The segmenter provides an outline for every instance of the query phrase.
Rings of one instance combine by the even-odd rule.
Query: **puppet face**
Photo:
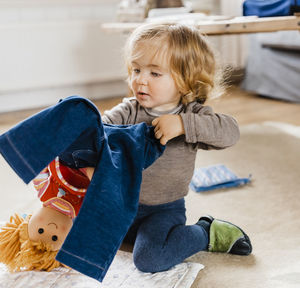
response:
[[[53,251],[59,250],[61,247],[71,228],[73,223],[71,218],[64,214],[53,209],[44,206],[32,215],[29,221],[28,226],[28,232],[30,240],[38,242],[39,241],[48,244],[52,246]]]

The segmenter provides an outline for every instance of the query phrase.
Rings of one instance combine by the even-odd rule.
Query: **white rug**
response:
[[[64,268],[59,268],[49,272],[28,271],[28,272],[9,273],[3,264],[0,264],[0,288],[71,288],[94,288],[98,287],[105,288],[190,288],[198,273],[204,266],[197,263],[182,263],[167,271],[153,274],[149,273],[143,273],[137,270],[132,261],[132,254],[128,252],[119,251],[114,260],[103,282],[101,283],[91,278],[81,274],[75,271]]]

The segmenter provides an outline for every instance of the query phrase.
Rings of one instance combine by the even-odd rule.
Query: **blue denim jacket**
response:
[[[58,155],[67,164],[78,168],[88,165],[96,168],[79,213],[74,222],[73,226],[57,256],[57,260],[82,273],[98,280],[102,281],[137,212],[140,186],[142,178],[142,171],[150,165],[163,153],[164,147],[154,137],[153,127],[149,127],[144,123],[133,125],[103,125],[100,114],[91,101],[78,96],[71,96],[25,120],[0,136],[0,152],[10,165],[25,183],[29,182]]]

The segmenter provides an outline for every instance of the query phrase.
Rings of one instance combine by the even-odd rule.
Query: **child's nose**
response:
[[[148,83],[148,79],[146,75],[144,74],[146,73],[141,73],[138,75],[137,82],[139,85],[147,85]]]

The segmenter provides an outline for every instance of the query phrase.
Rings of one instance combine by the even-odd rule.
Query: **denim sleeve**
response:
[[[84,133],[82,133],[78,139],[73,143],[62,153],[59,156],[60,161],[65,165],[74,168],[92,167],[96,167],[98,161],[99,153],[100,155],[99,145],[97,142],[97,138],[95,134],[95,131],[91,129],[87,129]]]
[[[160,144],[159,140],[155,138],[154,133],[154,127],[152,126],[147,126],[146,132],[145,145],[145,158],[144,169],[148,168],[150,165],[162,155],[165,149],[165,146]]]

